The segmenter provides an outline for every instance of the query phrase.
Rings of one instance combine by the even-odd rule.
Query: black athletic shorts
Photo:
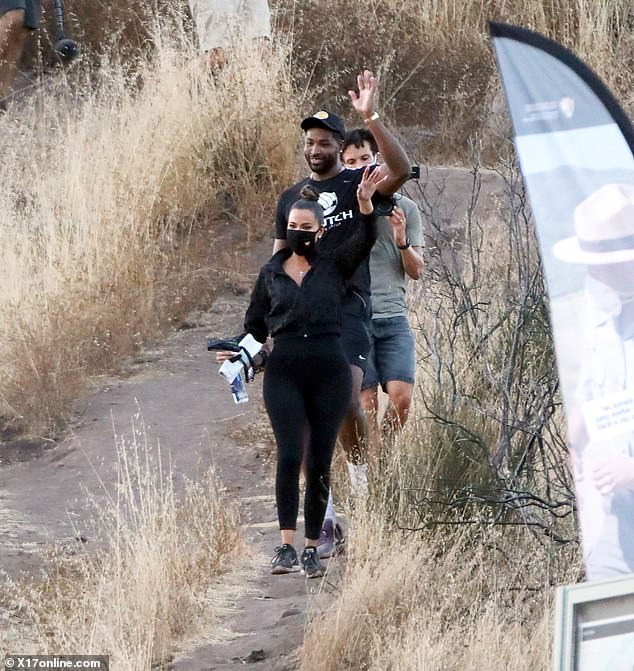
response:
[[[40,27],[41,5],[40,0],[0,0],[0,16],[10,11],[21,9],[25,11],[24,27],[28,29],[36,29]]]
[[[369,330],[371,314],[370,299],[353,292],[345,300],[342,307],[343,314],[341,343],[349,363],[358,367],[364,372],[367,364],[367,358],[370,348]]]

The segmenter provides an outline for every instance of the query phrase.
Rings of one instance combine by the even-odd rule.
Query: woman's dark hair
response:
[[[324,215],[322,206],[318,202],[319,195],[311,186],[305,185],[300,192],[300,198],[293,203],[290,210],[298,209],[311,211],[315,216],[317,222],[320,227],[324,226]]]

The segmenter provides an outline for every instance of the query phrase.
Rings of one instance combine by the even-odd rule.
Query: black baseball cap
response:
[[[325,110],[321,110],[304,119],[300,125],[303,130],[306,131],[311,128],[317,127],[326,129],[334,132],[341,136],[342,140],[345,136],[345,126],[343,120],[338,116]]]

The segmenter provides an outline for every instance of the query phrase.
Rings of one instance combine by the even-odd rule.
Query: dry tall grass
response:
[[[3,252],[0,287],[0,420],[33,431],[47,431],[66,411],[90,375],[112,366],[138,343],[195,306],[206,306],[213,295],[220,248],[213,246],[213,222],[230,221],[235,231],[225,244],[245,248],[259,227],[269,229],[276,191],[289,182],[288,167],[294,165],[297,116],[288,69],[288,48],[283,44],[238,47],[232,63],[216,78],[193,67],[198,53],[178,14],[154,17],[151,41],[133,63],[120,60],[115,49],[106,50],[96,66],[86,62],[66,80],[46,84],[31,104],[0,119],[5,159],[0,167],[0,242]],[[204,239],[200,258],[195,257],[192,243]]]
[[[3,619],[10,624],[0,635],[0,648],[30,654],[59,654],[61,650],[110,656],[111,669],[145,671],[167,660],[178,644],[193,640],[203,632],[208,637],[222,636],[221,622],[227,611],[230,588],[236,591],[236,557],[245,551],[236,509],[223,495],[212,471],[198,483],[186,482],[182,492],[174,491],[169,460],[158,449],[148,445],[144,427],[140,425],[129,442],[118,438],[118,486],[108,503],[95,503],[95,523],[99,540],[98,547],[71,557],[63,553],[55,555],[42,582],[36,576],[6,585],[2,593]]]
[[[421,408],[381,462],[381,469],[374,474],[372,496],[367,508],[352,516],[348,523],[349,533],[345,577],[330,608],[310,621],[302,650],[302,670],[379,671],[510,671],[549,671],[551,660],[555,585],[578,581],[582,568],[577,544],[558,544],[530,525],[510,516],[500,519],[492,508],[462,503],[449,492],[461,482],[477,482],[483,467],[476,460],[466,466],[457,454],[459,446],[446,441],[444,449],[438,447],[437,428]],[[575,535],[570,518],[558,528]]]
[[[524,531],[483,528],[478,531],[465,527],[450,535],[443,530],[407,535],[381,523],[383,512],[371,508],[367,516],[354,517],[346,574],[337,599],[331,608],[311,622],[303,645],[301,669],[352,671],[461,671],[487,669],[494,671],[546,671],[550,668],[552,613],[552,575],[566,576],[563,556],[556,567],[543,545]]]
[[[499,123],[491,123],[491,116],[506,120],[506,109],[499,91],[499,81],[489,43],[486,25],[488,20],[509,21],[538,31],[563,43],[585,59],[616,92],[630,112],[634,112],[633,84],[634,62],[634,12],[630,0],[531,0],[521,3],[504,0],[380,0],[361,0],[351,3],[340,0],[270,0],[279,31],[292,41],[293,79],[300,90],[308,92],[307,100],[347,112],[346,92],[359,68],[370,66],[381,74],[383,83],[382,105],[395,125],[420,124],[431,133],[419,147],[420,156],[437,163],[468,160],[468,144],[478,140],[487,150],[487,161],[493,166],[499,148],[507,138],[497,136]],[[186,0],[155,0],[139,6],[120,0],[109,3],[85,3],[80,0],[67,0],[70,28],[82,39],[88,52],[112,39],[120,50],[135,52],[148,35],[148,16],[169,7],[178,11],[185,22],[189,20]],[[41,34],[40,45],[45,61],[50,58],[51,35]]]

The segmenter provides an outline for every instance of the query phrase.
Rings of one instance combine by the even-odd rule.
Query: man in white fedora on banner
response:
[[[585,314],[588,347],[583,356],[573,405],[568,414],[568,431],[578,497],[583,546],[589,580],[607,579],[634,572],[634,184],[613,183],[601,187],[580,203],[574,211],[575,236],[560,241],[553,246],[553,255],[563,262],[586,265]]]

